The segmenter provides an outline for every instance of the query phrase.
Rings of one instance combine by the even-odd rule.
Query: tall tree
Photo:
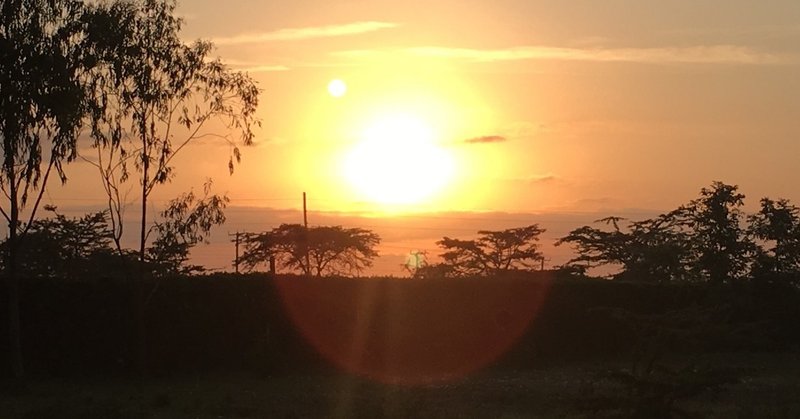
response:
[[[139,252],[142,263],[146,260],[148,221],[147,214],[148,200],[155,187],[169,181],[174,175],[174,158],[191,143],[203,137],[214,137],[222,140],[231,147],[228,167],[231,173],[241,157],[238,144],[251,144],[254,136],[252,128],[260,122],[255,117],[259,91],[252,79],[244,73],[230,71],[219,59],[210,59],[212,43],[197,41],[188,46],[180,37],[182,20],[175,16],[176,2],[169,0],[131,0],[97,5],[91,11],[89,44],[100,60],[93,88],[98,103],[105,105],[95,108],[91,118],[96,158],[89,160],[98,168],[107,195],[116,241],[122,234],[122,213],[125,196],[120,190],[130,175],[131,164],[138,175],[141,206]],[[225,131],[239,134],[239,143],[228,134],[219,134],[207,130],[214,119],[226,123]]]
[[[543,256],[539,249],[538,241],[540,234],[546,231],[535,224],[524,227],[514,228],[498,231],[478,231],[479,237],[473,240],[464,240],[445,237],[436,243],[445,251],[440,255],[444,265],[448,266],[451,274],[459,276],[482,275],[490,275],[515,270],[529,270],[542,260]]]
[[[711,283],[723,283],[744,277],[747,271],[749,260],[749,255],[754,249],[753,243],[749,239],[743,226],[744,216],[741,210],[745,196],[737,191],[739,187],[716,181],[708,188],[703,188],[698,199],[694,200],[679,210],[684,213],[687,221],[694,233],[694,250],[696,254],[698,271]]]
[[[252,79],[244,73],[230,71],[219,59],[210,59],[212,44],[201,40],[188,45],[180,37],[182,20],[175,16],[175,0],[129,0],[95,4],[87,20],[89,29],[86,46],[99,59],[91,85],[94,98],[90,121],[97,157],[94,162],[100,173],[107,196],[117,248],[122,253],[120,243],[125,194],[119,190],[132,172],[137,174],[141,213],[139,228],[139,265],[140,279],[135,288],[139,372],[146,373],[146,329],[144,321],[146,302],[142,283],[147,271],[148,200],[155,187],[169,181],[174,174],[174,158],[192,142],[205,137],[213,137],[224,140],[230,147],[228,166],[231,172],[241,155],[237,144],[252,144],[253,127],[259,123],[255,116],[259,91]],[[220,121],[227,126],[224,131],[239,136],[239,142],[227,134],[221,135],[206,131],[212,121]]]
[[[250,270],[274,257],[282,268],[298,271],[307,276],[353,275],[372,265],[372,260],[379,255],[375,248],[380,241],[379,236],[371,231],[359,228],[346,228],[339,226],[323,226],[307,228],[298,224],[284,224],[268,232],[244,234],[244,251],[238,262]]]
[[[83,38],[84,26],[81,19],[84,8],[84,3],[64,0],[4,0],[0,5],[0,132],[3,156],[0,171],[0,184],[9,206],[1,209],[10,229],[5,254],[6,278],[9,297],[9,324],[11,364],[14,375],[21,378],[24,374],[20,338],[18,258],[19,238],[33,219],[50,174],[54,169],[63,183],[67,180],[62,164],[75,158],[76,138],[85,110],[83,82],[86,69],[91,61],[79,44]],[[21,212],[25,209],[30,192],[40,192],[29,210],[28,224],[21,223]]]

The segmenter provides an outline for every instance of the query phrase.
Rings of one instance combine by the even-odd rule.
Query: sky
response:
[[[765,195],[800,202],[798,160],[800,145],[800,5],[799,1],[672,1],[614,0],[604,1],[466,0],[416,1],[230,1],[184,0],[177,9],[185,21],[184,40],[207,39],[216,45],[214,53],[233,69],[250,73],[262,90],[256,144],[242,149],[243,157],[232,176],[227,173],[227,146],[205,141],[187,148],[177,160],[174,180],[155,191],[152,209],[164,208],[166,200],[192,188],[200,191],[206,177],[214,179],[214,191],[231,197],[227,224],[215,230],[211,245],[195,250],[195,261],[216,269],[229,269],[234,250],[227,233],[268,230],[283,222],[301,222],[302,191],[308,192],[311,225],[341,224],[375,229],[384,239],[374,273],[397,274],[408,252],[417,248],[436,254],[435,241],[443,236],[470,238],[479,229],[500,229],[538,223],[549,231],[542,238],[549,266],[568,260],[569,249],[551,247],[553,241],[571,229],[612,214],[639,219],[667,211],[692,199],[714,180],[739,185],[751,211]],[[90,165],[77,163],[68,166],[69,184],[50,187],[46,199],[75,214],[103,205],[99,180]],[[347,90],[337,98],[327,88],[331,80],[342,80]],[[135,204],[127,214],[135,220]]]

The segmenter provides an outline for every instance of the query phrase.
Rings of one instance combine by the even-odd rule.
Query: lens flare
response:
[[[534,320],[549,290],[550,280],[532,281],[507,281],[499,279],[480,281],[427,280],[414,282],[406,280],[278,280],[274,281],[281,295],[284,306],[294,324],[321,355],[344,371],[385,383],[409,385],[419,385],[457,379],[491,364],[513,347]]]

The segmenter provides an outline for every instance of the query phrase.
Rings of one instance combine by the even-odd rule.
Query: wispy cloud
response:
[[[630,48],[604,48],[600,47],[570,48],[543,46],[524,46],[508,48],[489,49],[458,48],[434,46],[415,47],[392,51],[378,50],[360,50],[338,51],[334,55],[347,58],[357,58],[385,54],[405,54],[413,56],[460,60],[475,62],[489,62],[527,60],[563,60],[609,62],[668,63],[719,64],[771,64],[785,61],[786,57],[759,51],[745,46],[729,45],[701,45],[700,46],[678,47]]]
[[[525,179],[527,183],[535,184],[548,183],[558,180],[557,176],[553,174],[545,174],[543,175],[532,175]]]
[[[237,70],[253,73],[258,72],[270,72],[283,71],[287,71],[291,68],[285,66],[279,65],[253,65],[255,66],[237,68]]]
[[[470,138],[463,141],[463,143],[468,144],[476,144],[495,143],[508,141],[506,137],[499,135],[488,135],[486,136],[482,136]]]
[[[291,69],[283,65],[271,64],[239,60],[235,59],[224,59],[223,62],[234,69],[239,71],[243,71],[252,73],[261,72],[272,72],[287,71]]]
[[[727,63],[750,64],[773,63],[779,61],[778,57],[771,54],[759,52],[747,47],[732,45],[711,45],[705,46],[653,48],[567,48],[536,46],[530,46],[501,49],[478,49],[435,47],[419,47],[406,50],[411,54],[421,56],[463,59],[473,61],[502,61],[532,59],[543,59],[622,62],[663,63]]]
[[[229,37],[218,37],[211,40],[217,45],[233,45],[277,41],[288,41],[343,36],[360,34],[397,27],[398,23],[375,21],[364,21],[344,24],[282,29],[260,33],[243,34]]]

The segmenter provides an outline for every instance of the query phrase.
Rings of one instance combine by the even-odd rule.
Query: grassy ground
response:
[[[800,354],[715,357],[703,365],[727,377],[714,391],[701,390],[677,401],[667,409],[649,399],[651,387],[642,390],[643,383],[633,384],[617,377],[616,373],[626,371],[626,364],[553,366],[524,372],[504,371],[488,371],[455,381],[414,387],[387,385],[347,376],[296,376],[214,375],[152,379],[145,382],[117,380],[34,380],[26,391],[15,391],[6,385],[0,397],[0,417],[33,419],[156,418],[295,418],[303,417],[356,418],[398,417],[501,418],[555,417],[568,418],[651,416],[653,415],[723,418],[800,418]],[[654,402],[658,410],[648,412],[641,407]]]

